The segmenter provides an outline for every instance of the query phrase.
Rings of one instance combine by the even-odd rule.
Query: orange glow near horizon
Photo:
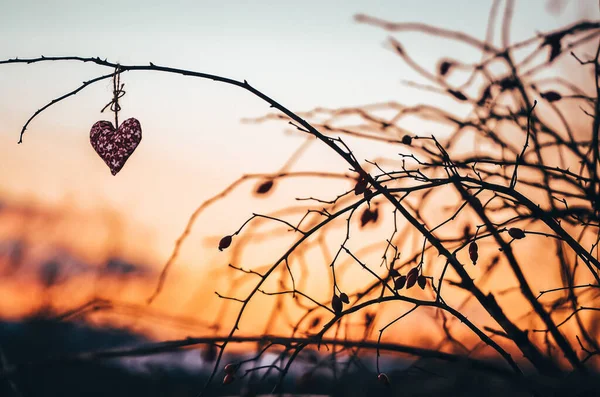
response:
[[[16,273],[7,260],[0,264],[5,277],[0,287],[0,315],[6,319],[17,320],[47,309],[55,313],[66,313],[95,299],[113,301],[111,308],[98,304],[99,310],[82,314],[89,322],[124,327],[159,340],[228,333],[234,321],[239,303],[220,300],[214,293],[243,298],[253,283],[252,278],[240,279],[240,274],[228,268],[229,252],[220,253],[216,248],[219,236],[232,230],[217,230],[209,237],[201,229],[218,221],[203,222],[204,214],[198,219],[195,230],[184,243],[180,258],[173,265],[164,289],[154,303],[147,305],[146,301],[155,287],[159,271],[164,262],[157,259],[162,257],[149,241],[155,241],[157,234],[145,234],[143,228],[125,227],[127,217],[117,212],[99,212],[78,210],[72,205],[45,207],[38,204],[15,206],[9,203],[3,207],[0,239],[21,238],[33,253],[27,253]],[[443,345],[444,335],[431,310],[424,307],[391,329],[381,340],[423,347]],[[273,334],[289,333],[289,324],[300,318],[302,312],[293,306],[290,297],[283,299],[291,310],[268,328],[265,314],[275,303],[275,298],[258,295],[249,305],[240,324],[240,335],[259,335],[266,331]],[[52,258],[57,248],[92,267],[88,271],[62,279],[54,285],[44,287],[38,270],[27,263]],[[306,253],[304,260],[314,265],[304,277],[304,292],[325,303],[329,298],[329,276],[321,254],[316,246]],[[272,236],[247,248],[243,268],[256,269],[272,263],[294,239]],[[553,253],[544,249],[544,237],[530,238],[520,260],[533,263],[525,269],[528,280],[535,282],[542,264],[551,261]],[[130,262],[149,266],[149,272],[129,275],[103,275],[102,268],[109,257],[121,257]],[[364,284],[364,270],[347,258],[340,265],[339,283],[349,292]],[[483,290],[501,291],[515,286],[515,280],[502,263],[492,274],[490,280],[479,285]],[[408,303],[383,304],[378,311],[377,325],[381,327],[411,307]],[[524,299],[510,295],[502,296],[501,305],[512,318],[518,318],[529,311]],[[453,336],[467,346],[476,346],[479,340],[469,329],[454,319],[450,323]],[[469,304],[462,311],[474,322],[496,326],[479,308]],[[482,244],[482,257],[479,265],[468,270],[478,281],[494,252]],[[364,311],[352,316],[358,328],[344,330],[349,339],[363,337],[359,324],[363,321]],[[458,305],[467,295],[457,289],[448,289],[445,295],[447,302]],[[367,238],[361,242],[367,246],[375,240],[384,225],[361,232]],[[539,290],[560,280],[560,274],[546,274],[539,281]],[[442,263],[433,257],[427,267],[429,275],[439,276]],[[432,297],[430,292],[413,289],[406,295],[424,299]],[[412,238],[405,245],[406,252],[418,251],[420,243]],[[377,264],[380,259],[375,252],[366,252],[360,257]],[[477,357],[497,357],[489,348],[476,352]],[[321,324],[332,316],[322,311],[315,316],[321,318]],[[333,242],[344,229],[332,230]],[[518,354],[514,346],[502,344],[508,351]],[[267,283],[264,290],[274,290],[277,284]],[[530,327],[541,326],[538,320],[528,323]],[[290,263],[295,272],[300,271],[295,261]],[[567,334],[572,327],[567,323],[562,330]],[[243,188],[236,198],[248,196]],[[442,350],[456,351],[447,344]],[[249,198],[259,204],[261,200]]]
[[[44,311],[65,314],[89,302],[97,301],[97,310],[72,314],[69,318],[85,317],[89,323],[124,327],[157,340],[230,333],[241,302],[219,299],[217,293],[243,300],[254,285],[253,274],[242,274],[227,266],[233,262],[247,270],[265,271],[300,237],[284,224],[254,219],[223,253],[217,249],[220,238],[233,233],[254,214],[282,214],[295,226],[304,215],[302,198],[317,197],[328,200],[354,187],[347,164],[318,142],[308,144],[301,157],[285,171],[325,171],[342,175],[338,177],[296,177],[277,180],[272,192],[262,198],[253,193],[264,178],[248,179],[200,213],[170,269],[162,292],[152,304],[147,303],[176,244],[195,209],[245,174],[276,174],[307,139],[285,121],[247,122],[269,113],[268,105],[243,90],[210,81],[157,73],[124,73],[126,89],[121,120],[134,116],[142,122],[143,140],[122,171],[115,178],[89,145],[89,128],[96,121],[113,117],[98,111],[110,98],[109,84],[99,84],[44,113],[29,126],[22,145],[17,145],[18,132],[31,112],[91,76],[85,64],[9,65],[6,75],[0,75],[0,89],[11,93],[0,99],[0,318],[15,321]],[[276,40],[271,32],[256,34],[258,60],[246,49],[233,46],[244,30],[242,21],[236,36],[226,36],[221,50],[213,42],[198,44],[209,56],[191,51],[193,40],[181,42],[186,54],[177,53],[167,44],[182,41],[179,31],[163,39],[147,31],[159,44],[154,47],[142,38],[132,36],[129,45],[115,41],[115,52],[93,32],[85,32],[95,38],[89,50],[103,49],[125,64],[164,60],[164,65],[217,73],[247,81],[294,111],[308,111],[318,106],[333,108],[395,101],[412,104],[430,104],[464,116],[468,107],[442,95],[398,84],[415,76],[392,52],[378,46],[388,33],[360,25],[361,32],[332,49],[311,35],[310,46],[294,35]],[[522,296],[510,293],[519,284],[503,259],[487,274],[499,247],[482,242],[479,264],[472,266],[464,249],[458,256],[484,293],[493,291],[509,318],[530,329],[544,327]],[[332,276],[329,265],[345,234],[345,217],[338,218],[322,241],[309,238],[300,254],[290,256],[289,264],[303,292],[328,305],[332,295]],[[265,296],[260,293],[249,304],[240,324],[240,335],[287,334],[304,313],[290,296]],[[458,353],[466,352],[446,342],[440,314],[432,308],[421,308],[386,331],[382,340]],[[547,237],[536,235],[515,243],[525,275],[535,293],[562,283],[558,266],[549,270],[545,265],[556,262],[556,252],[549,250]],[[393,227],[392,211],[379,201],[381,212],[379,223],[360,229],[355,216],[352,226],[352,250],[380,274],[381,251]],[[445,285],[444,299],[480,327],[499,327],[462,289]],[[344,136],[357,158],[400,164],[396,146]],[[353,293],[368,285],[365,270],[346,255],[336,269],[339,288]],[[429,205],[428,227],[449,217],[448,198],[457,199],[456,189],[440,188],[425,203],[408,201],[413,208]],[[369,339],[376,341],[379,329],[413,307],[405,302],[392,302],[367,310],[377,318]],[[394,239],[404,259],[419,253],[424,241],[404,222]],[[406,41],[421,61],[443,59],[443,45],[428,37]],[[476,347],[481,340],[456,318],[448,320],[451,336],[468,348]],[[415,117],[401,126],[415,135],[447,134],[437,123]],[[364,310],[352,315],[350,327],[329,331],[355,340],[363,337]],[[261,289],[268,292],[293,285],[283,263]],[[445,262],[433,249],[425,254],[424,274],[439,279]],[[539,23],[547,30],[579,17],[579,8],[559,17],[548,17]],[[480,53],[449,45],[446,53],[478,63]],[[460,30],[468,19],[483,27],[482,14],[449,21],[449,28]],[[63,273],[46,275],[42,268],[53,260],[68,264]],[[319,316],[319,327],[334,317],[327,310],[318,310],[303,320],[305,325]],[[523,356],[514,344],[497,335],[493,339],[521,361]],[[456,144],[458,153],[470,152],[478,144],[468,135]],[[476,221],[473,212],[458,217],[451,234]],[[109,261],[118,259],[137,267],[131,272],[109,269]],[[415,288],[405,294],[411,298],[432,299],[434,292]],[[515,41],[539,27],[516,23]],[[573,343],[577,327],[569,322],[560,329]],[[475,356],[499,358],[496,352],[487,347],[476,350]],[[532,18],[534,8],[529,2],[517,20]],[[599,334],[597,318],[584,312],[583,318]],[[327,25],[318,27],[340,39],[345,33]],[[269,315],[277,303],[285,308],[282,315],[272,320]],[[538,346],[544,346],[544,332],[530,335]],[[433,21],[444,20],[443,11],[429,15]],[[587,128],[587,120],[576,120],[575,128]],[[561,64],[554,73],[561,76],[569,65]],[[325,16],[336,15],[329,5],[323,7]],[[22,244],[22,252],[14,254],[14,243]],[[430,10],[415,4],[425,18]],[[497,133],[509,135],[513,132],[499,127]],[[367,58],[356,54],[370,47]],[[130,55],[128,45],[140,51]]]

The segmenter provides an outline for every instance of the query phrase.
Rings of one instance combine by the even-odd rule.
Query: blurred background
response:
[[[252,195],[256,181],[247,182],[199,216],[172,267],[161,295],[149,306],[145,303],[157,284],[159,274],[195,208],[245,174],[276,172],[306,140],[283,122],[253,123],[246,121],[270,112],[267,105],[244,90],[207,80],[153,72],[129,72],[122,75],[126,93],[119,119],[138,118],[143,128],[143,140],[118,176],[113,176],[89,144],[89,129],[97,120],[112,120],[111,113],[99,113],[112,96],[112,83],[107,79],[46,110],[29,125],[22,144],[17,144],[21,127],[38,108],[94,77],[111,72],[95,65],[72,62],[0,65],[0,319],[0,346],[10,358],[16,346],[31,345],[31,357],[125,345],[129,343],[209,334],[220,328],[221,302],[213,291],[227,288],[227,257],[216,249],[221,236],[232,233],[255,212],[268,212],[298,197],[337,192],[351,188],[349,181],[311,181],[300,178],[280,184],[268,201]],[[0,1],[0,58],[77,55],[103,58],[126,65],[153,63],[245,80],[292,111],[307,111],[319,106],[334,108],[392,101],[410,104],[426,103],[460,113],[462,106],[444,96],[401,84],[405,81],[423,81],[384,44],[389,33],[354,20],[357,13],[394,21],[422,22],[484,38],[492,2],[463,0],[379,1],[145,1]],[[595,20],[599,14],[596,0],[547,1],[534,0],[516,2],[510,40],[516,41],[583,19]],[[401,42],[417,61],[434,66],[444,55],[466,62],[478,62],[482,54],[465,46],[418,33],[405,33]],[[345,172],[347,168],[334,153],[312,144],[291,169]],[[251,263],[266,263],[279,253],[284,241],[253,251]],[[77,309],[92,301],[98,315],[88,315],[78,324],[53,321],[79,319]],[[244,330],[265,322],[261,305],[252,308]],[[369,144],[359,149],[367,157],[382,150],[381,145]],[[192,354],[190,363],[200,366],[204,359]],[[61,373],[47,376],[60,385]],[[568,73],[569,65],[558,64],[557,69]],[[429,126],[414,125],[415,133]]]

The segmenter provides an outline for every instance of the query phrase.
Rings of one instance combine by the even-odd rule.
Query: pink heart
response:
[[[90,141],[92,146],[98,154],[110,168],[112,175],[116,175],[122,168],[128,159],[137,147],[141,140],[142,136],[141,126],[138,120],[133,117],[124,121],[116,131],[112,123],[108,121],[98,121],[92,127],[90,133]]]

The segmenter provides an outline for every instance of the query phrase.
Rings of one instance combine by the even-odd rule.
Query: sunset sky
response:
[[[407,103],[435,103],[439,97],[402,86],[401,81],[417,77],[383,44],[388,34],[378,28],[354,22],[353,15],[362,13],[395,21],[421,21],[483,37],[491,1],[307,1],[303,2],[259,1],[249,2],[209,1],[168,2],[148,1],[112,1],[94,2],[64,1],[4,1],[0,15],[0,58],[58,55],[98,56],[126,64],[149,62],[244,79],[292,110],[300,111],[319,106],[340,107],[392,100]],[[80,63],[47,63],[34,65],[4,65],[0,74],[0,192],[11,197],[61,200],[71,194],[77,203],[86,206],[101,202],[130,211],[128,215],[152,227],[170,230],[169,243],[195,206],[242,173],[272,170],[280,165],[301,140],[284,137],[282,124],[249,125],[240,122],[241,118],[262,116],[270,110],[264,103],[239,89],[198,79],[147,72],[123,75],[126,91],[121,118],[138,117],[143,127],[143,142],[120,175],[113,178],[89,145],[89,127],[96,121],[113,117],[98,112],[110,99],[110,81],[104,81],[48,110],[31,124],[22,146],[15,145],[22,125],[33,112],[48,101],[78,86],[83,81],[108,71],[99,67]],[[546,0],[517,1],[513,26],[514,40],[598,12],[590,0],[571,1],[559,17],[546,12]],[[462,59],[477,59],[477,54],[425,35],[397,35],[417,59],[433,66],[442,53]],[[322,158],[317,161],[339,163],[333,156]]]
[[[98,66],[76,62],[0,65],[0,199],[18,203],[27,202],[85,210],[115,209],[137,237],[132,240],[125,231],[123,250],[162,265],[195,208],[244,173],[276,171],[304,140],[283,133],[290,128],[283,123],[245,124],[241,119],[262,116],[269,112],[268,105],[241,89],[209,81],[180,76],[150,72],[125,73],[122,77],[127,92],[119,120],[135,117],[142,123],[143,140],[122,171],[114,178],[89,144],[89,129],[97,120],[112,120],[112,114],[100,114],[100,110],[111,98],[111,83],[106,79],[44,112],[30,124],[22,145],[17,145],[19,131],[31,114],[49,101],[79,86],[81,82],[111,71]],[[389,33],[354,21],[353,15],[361,13],[397,22],[423,22],[484,37],[491,1],[456,0],[348,1],[151,1],[0,1],[0,58],[51,56],[96,56],[124,64],[154,63],[245,80],[293,111],[305,111],[318,106],[337,107],[382,102],[447,104],[449,99],[401,85],[402,80],[420,79],[384,44]],[[513,41],[555,28],[581,18],[599,18],[595,0],[571,0],[560,15],[547,11],[547,0],[518,1],[513,20]],[[217,206],[200,221],[192,242],[196,265],[207,266],[217,250],[206,251],[200,236],[218,236],[236,229],[256,209],[269,209],[254,199]],[[433,66],[444,54],[466,61],[476,61],[481,54],[425,34],[395,34],[419,62]],[[304,165],[314,169],[346,169],[339,159],[324,149],[309,150]],[[136,228],[152,234],[151,238],[140,240]],[[250,183],[238,198],[247,194],[254,185]]]

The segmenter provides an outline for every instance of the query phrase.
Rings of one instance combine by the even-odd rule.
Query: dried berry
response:
[[[256,189],[256,194],[265,194],[269,192],[272,188],[274,184],[273,180],[267,180],[260,184]]]
[[[406,288],[409,289],[413,286],[414,286],[417,281],[419,271],[418,267],[415,267],[408,272],[407,277],[406,284]]]
[[[420,275],[417,279],[418,284],[421,289],[424,290],[426,285],[426,277],[422,275]]]
[[[316,317],[312,320],[311,324],[311,328],[313,328],[319,325],[320,321],[321,321],[320,317]]]
[[[405,286],[407,279],[407,277],[405,276],[400,276],[400,277],[396,279],[394,285],[394,289],[397,290],[401,289]]]
[[[234,375],[237,370],[237,365],[235,364],[230,364],[232,363],[228,364],[224,367],[224,372],[227,374],[229,374]]]
[[[404,135],[402,138],[402,143],[406,145],[411,145],[413,137],[412,139],[412,137],[408,135]]]
[[[232,237],[233,236],[229,235],[222,238],[219,243],[219,250],[222,251],[230,246],[232,242]]]
[[[366,190],[368,185],[368,181],[364,178],[361,177],[357,182],[354,188],[354,192],[357,196],[362,194],[365,193]]]
[[[548,101],[549,102],[554,102],[562,99],[562,95],[557,92],[553,91],[547,91],[549,92],[542,93],[540,94],[542,98]]]
[[[478,258],[478,252],[476,251],[470,251],[469,254],[471,260],[474,266],[475,265],[476,265]]]
[[[386,386],[390,386],[390,382],[388,376],[384,373],[380,373],[377,378],[380,383]]]
[[[523,230],[518,228],[510,228],[508,231],[509,234],[512,238],[517,239],[521,239],[525,238],[525,234]]]
[[[232,383],[235,379],[234,375],[230,374],[226,374],[223,380],[223,385],[228,385]]]
[[[441,62],[439,68],[439,73],[441,76],[445,76],[450,70],[454,65],[454,62],[446,60],[445,60]]]
[[[469,246],[469,253],[475,252],[476,254],[478,251],[478,246],[476,242],[472,242]]]
[[[342,312],[343,304],[343,303],[340,297],[336,295],[334,295],[332,299],[332,307],[334,311],[336,314],[340,314]]]
[[[360,219],[361,227],[363,227],[367,224],[373,222],[371,223],[376,223],[378,219],[378,208],[371,209],[368,206],[362,214]]]
[[[469,99],[461,92],[456,90],[448,89],[447,88],[447,92],[453,96],[457,99],[461,101],[466,101]]]
[[[345,293],[341,293],[340,295],[340,299],[343,303],[348,304],[350,303],[348,295]]]

